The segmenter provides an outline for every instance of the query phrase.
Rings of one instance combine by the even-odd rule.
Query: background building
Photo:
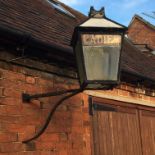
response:
[[[150,21],[146,21],[150,18],[146,18],[148,19],[146,20],[144,15],[143,15],[144,17],[143,18],[138,15],[135,15],[132,19],[129,25],[128,34],[128,36],[139,49],[143,52],[148,53],[148,54],[153,52],[153,53],[154,55],[155,43],[155,28],[154,24],[149,22]]]

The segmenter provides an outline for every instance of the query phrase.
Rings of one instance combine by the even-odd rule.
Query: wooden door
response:
[[[144,110],[140,110],[139,112],[140,118],[140,127],[141,131],[142,143],[142,149],[143,155],[155,155],[155,112],[148,111]]]
[[[112,106],[114,107],[108,105],[108,107],[102,104],[94,103],[93,106],[94,106],[93,117],[93,127],[94,133],[93,131],[94,143],[94,155],[142,155],[142,151],[141,147],[142,147],[140,132],[139,123],[138,111],[135,109],[125,107],[117,106]]]

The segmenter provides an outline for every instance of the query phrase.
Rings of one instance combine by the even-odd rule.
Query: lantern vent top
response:
[[[93,8],[95,7],[92,6],[90,7],[89,18],[104,18],[105,16],[105,10],[103,6],[99,11],[98,9],[98,11]]]

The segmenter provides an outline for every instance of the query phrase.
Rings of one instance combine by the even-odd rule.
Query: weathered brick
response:
[[[34,103],[36,102],[33,103],[33,100],[31,104],[30,102],[30,106],[29,106],[24,105],[26,106],[22,107],[21,111],[22,115],[28,116],[26,115],[28,115],[32,116],[33,119],[33,114],[34,115],[40,115],[41,111],[39,104],[38,106],[39,102]]]
[[[6,79],[9,79],[11,81],[25,81],[25,76],[26,75],[15,72],[9,71],[2,69],[0,69],[0,70],[2,73],[2,77]]]
[[[19,89],[19,91],[14,89],[6,88],[5,88],[3,92],[3,96],[9,97],[20,98],[21,98],[21,95],[22,93]]]
[[[36,142],[36,149],[39,150],[46,150],[55,151],[56,149],[56,144],[52,142]]]
[[[5,153],[9,152],[7,153],[12,152],[13,153],[14,152],[23,151],[24,149],[24,148],[23,144],[22,144],[18,142],[14,142],[10,143],[0,143],[0,151],[1,153]]]
[[[60,141],[67,141],[68,139],[68,133],[67,133],[63,132],[65,133],[60,133],[59,136]]]
[[[36,83],[36,79],[35,78],[31,76],[27,76],[26,78],[26,82],[30,84],[35,84]]]
[[[2,87],[0,87],[0,97],[3,97],[4,96],[4,92],[3,94],[4,91],[4,88]]]
[[[35,132],[35,126],[33,125],[28,125],[18,124],[6,123],[2,123],[0,124],[1,128],[0,127],[1,131],[5,132],[18,133],[24,133],[31,132]]]
[[[37,79],[37,84],[41,86],[45,86],[48,87],[49,86],[53,88],[53,79],[49,80],[40,78]]]
[[[142,100],[149,101],[152,99],[151,97],[144,95],[142,96]],[[154,98],[153,96],[153,99],[155,102]]]
[[[84,155],[83,150],[84,149],[71,149],[70,152],[71,155]]]
[[[55,152],[57,151],[40,151],[40,155],[59,155]]]
[[[0,137],[0,151],[7,155],[67,155],[71,155],[69,151],[73,148],[77,148],[81,146],[81,141],[78,143],[76,140],[68,138],[70,133],[80,134],[84,134],[85,130],[83,126],[83,113],[85,113],[82,109],[84,105],[81,93],[73,97],[66,101],[58,108],[51,121],[47,129],[42,136],[33,143],[35,145],[27,144],[21,144],[21,141],[28,139],[35,135],[43,125],[50,110],[55,103],[60,100],[62,96],[38,99],[39,100],[32,100],[31,103],[23,104],[21,96],[23,92],[33,94],[50,92],[51,91],[73,88],[73,83],[75,88],[77,88],[78,84],[76,80],[70,80],[66,78],[58,77],[55,78],[55,88],[53,88],[53,75],[49,76],[45,75],[45,77],[43,72],[39,75],[32,71],[33,74],[29,75],[26,69],[22,67],[11,67],[11,72],[8,70],[4,70],[3,79],[1,79],[0,84],[5,90],[1,93],[7,97],[3,98],[0,98],[0,132],[9,134],[4,135]],[[17,135],[14,137],[8,136],[10,135]],[[20,72],[25,74],[15,73]],[[87,106],[87,100],[85,100],[86,104]],[[4,141],[6,144],[2,145]],[[5,148],[8,146],[9,150]],[[81,136],[78,138],[83,139]],[[12,77],[6,77],[8,76],[14,76]],[[69,145],[70,142],[73,145]]]
[[[34,136],[35,132],[35,130],[27,130],[26,132],[18,133],[18,141],[21,141],[26,140]]]
[[[0,143],[5,142],[13,142],[17,141],[17,134],[13,133],[4,132],[0,132]]]
[[[23,150],[28,151],[35,151],[36,149],[35,143],[31,141],[31,142],[25,144],[25,149]]]
[[[6,98],[0,98],[0,104],[5,105],[20,105],[22,103],[22,99],[20,98],[8,97],[4,97]]]
[[[69,150],[63,149],[58,151],[58,155],[69,155],[68,151]]]
[[[128,97],[129,96],[129,92],[127,91],[122,90],[118,90],[118,94],[121,96]]]
[[[7,116],[14,115],[21,115],[22,110],[22,106],[14,106],[10,105],[12,106],[8,105],[0,105],[0,114],[3,115],[9,115]]]
[[[40,141],[45,142],[50,142],[50,141],[54,142],[58,142],[59,140],[59,134],[55,133],[45,133],[42,135],[41,136],[39,139]]]
[[[3,123],[19,123],[19,116],[6,116],[8,115],[5,116],[0,114],[0,122]]]
[[[126,85],[126,90],[133,92],[135,92],[135,89],[137,89],[133,86]]]

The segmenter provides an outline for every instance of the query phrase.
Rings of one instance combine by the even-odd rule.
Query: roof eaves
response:
[[[122,68],[122,70],[121,68],[122,72],[128,73],[136,76],[137,77],[142,78],[140,79],[144,79],[148,81],[150,80],[151,84],[152,82],[155,83],[155,79],[149,76],[144,75],[139,72],[134,72],[136,71],[133,72],[129,71],[126,69]],[[143,57],[147,58],[147,56],[143,53],[133,44],[132,40],[131,40],[127,38],[124,39],[132,46],[134,50],[140,53]]]
[[[38,44],[42,45],[46,46],[44,45],[51,47],[61,50],[66,53],[70,54],[74,53],[73,52],[72,48],[68,48],[70,47],[64,45],[63,47],[63,45],[59,45],[55,43],[51,43],[49,44],[42,41],[33,37],[34,36],[31,36],[32,35],[26,32],[24,32],[20,30],[6,26],[7,25],[0,24],[0,32],[4,34],[5,36],[5,32],[7,32],[6,35],[9,33],[13,35],[14,36],[18,36],[22,37],[26,35],[29,36],[30,36],[31,39],[32,40],[36,40],[34,41],[38,43]]]
[[[67,64],[73,66],[74,66],[73,54],[73,50],[72,47],[66,46],[61,46],[54,43],[52,44],[53,43],[48,44],[47,42],[42,42],[44,41],[35,38],[30,34],[17,29],[14,29],[10,27],[6,27],[6,26],[0,24],[0,34],[2,37],[1,39],[0,37],[1,44],[8,48],[10,48],[17,51],[22,50],[24,49],[27,54],[30,55],[37,57],[36,56],[47,59],[52,60],[54,56],[58,61],[63,58],[64,64],[66,61],[66,66]],[[72,60],[69,60],[70,59]]]

